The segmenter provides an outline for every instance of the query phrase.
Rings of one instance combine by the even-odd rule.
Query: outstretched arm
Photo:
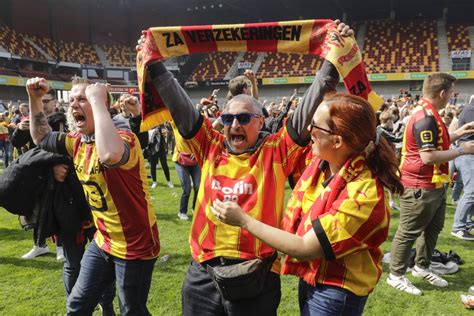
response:
[[[329,61],[325,60],[321,68],[317,74],[313,83],[303,96],[301,104],[296,109],[291,119],[290,123],[296,133],[292,137],[295,142],[301,146],[305,146],[308,142],[310,138],[310,133],[307,129],[316,110],[327,92],[334,91],[339,80],[339,75],[336,69]],[[339,32],[344,36],[352,36],[354,33],[351,28],[338,20],[335,20]]]

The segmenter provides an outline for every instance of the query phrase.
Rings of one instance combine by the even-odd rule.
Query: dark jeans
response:
[[[81,262],[81,267],[78,279],[67,301],[67,305],[68,315],[91,315],[99,301],[105,289],[109,288],[116,281],[118,291],[121,315],[150,315],[146,305],[149,291],[151,283],[152,273],[156,259],[146,260],[126,260],[120,259],[109,254],[100,249],[93,240],[85,252]]]
[[[156,182],[156,170],[158,162],[158,159],[160,162],[167,181],[170,181],[170,175],[169,168],[167,164],[167,161],[166,152],[163,146],[159,151],[150,155],[149,155],[148,159],[150,164],[150,168],[151,176],[153,181]]]
[[[201,171],[200,166],[196,165],[192,167],[186,167],[179,164],[175,162],[175,168],[177,172],[181,185],[182,189],[182,193],[180,201],[180,208],[179,212],[183,214],[187,214],[188,203],[191,192],[191,180],[192,178],[194,192],[192,208],[193,210],[195,205],[199,188],[200,183]]]
[[[367,300],[367,296],[358,296],[345,289],[331,286],[317,284],[316,286],[309,285],[304,281],[300,279],[298,293],[299,298],[300,314],[304,316],[309,315],[327,316],[334,315],[361,315],[364,309]]]
[[[281,297],[281,293],[280,276],[272,272],[268,273],[267,279],[261,294],[255,298],[236,301],[231,301],[223,299],[219,293],[205,267],[193,260],[190,265],[182,287],[182,314],[185,316],[191,316],[198,315],[202,316],[221,315],[243,315],[247,316],[254,315],[258,316],[277,315],[277,310]]]
[[[4,167],[7,168],[9,164],[10,161],[11,145],[9,141],[1,140],[0,141],[0,150],[4,151],[3,152],[3,155]]]
[[[92,241],[96,230],[95,227],[90,227],[84,230],[85,237],[82,243],[78,244],[74,238],[63,238],[63,247],[65,260],[63,270],[63,280],[66,293],[66,297],[69,297],[79,275],[81,264],[81,260],[84,254],[86,245],[88,241]],[[115,295],[115,285],[113,282],[104,292],[100,301],[100,305],[105,306],[111,306]]]

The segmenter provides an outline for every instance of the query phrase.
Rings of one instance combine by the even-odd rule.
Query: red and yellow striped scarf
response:
[[[343,78],[346,89],[351,93],[362,97],[368,100],[377,111],[383,101],[372,89],[367,77],[361,53],[354,37],[343,37],[337,30],[336,24],[331,20],[306,20],[304,21],[294,21],[225,25],[211,25],[164,27],[151,28],[147,30],[145,42],[137,55],[137,70],[142,107],[142,131],[147,130],[171,118],[153,84],[147,84],[146,67],[153,61],[166,59],[172,57],[197,53],[220,52],[267,52],[294,53],[316,55],[326,59],[334,65]],[[151,97],[144,102],[145,85]]]
[[[356,155],[347,161],[326,187],[311,205],[309,208],[303,204],[303,200],[308,188],[316,186],[323,170],[319,167],[321,160],[317,159],[307,168],[294,189],[287,205],[287,210],[281,224],[281,228],[291,233],[303,236],[312,229],[312,221],[324,214],[330,212],[336,201],[347,198],[347,194],[344,194],[347,184],[357,178],[366,168],[366,158],[362,155]],[[282,268],[282,274],[290,274],[295,275],[303,279],[310,284],[315,285],[321,258],[307,261],[300,261],[287,255]]]

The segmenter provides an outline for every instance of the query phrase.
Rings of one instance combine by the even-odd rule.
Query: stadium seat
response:
[[[447,39],[448,43],[448,51],[459,50],[467,50],[471,49],[471,44],[469,38],[468,25],[464,24],[448,24],[446,28]]]
[[[363,58],[369,73],[413,72],[424,71],[431,72],[439,70],[439,56],[436,21],[432,20],[406,21],[375,20],[367,22],[367,31],[365,39]]]
[[[204,57],[194,71],[191,76],[191,81],[205,81],[209,80],[212,81],[223,80],[225,76],[230,69],[234,62],[238,54],[234,52],[217,52],[208,54]]]

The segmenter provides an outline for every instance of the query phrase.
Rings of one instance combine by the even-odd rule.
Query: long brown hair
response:
[[[376,118],[374,110],[368,102],[363,98],[347,94],[337,93],[324,101],[328,106],[331,119],[328,123],[331,130],[336,134],[341,136],[348,145],[356,153],[364,153],[368,147],[372,147],[373,150],[367,154],[367,164],[369,168],[379,179],[384,186],[388,188],[391,192],[402,193],[404,189],[399,177],[398,161],[392,147],[383,136],[376,137]],[[369,143],[374,142],[379,137],[379,144],[375,146]]]

